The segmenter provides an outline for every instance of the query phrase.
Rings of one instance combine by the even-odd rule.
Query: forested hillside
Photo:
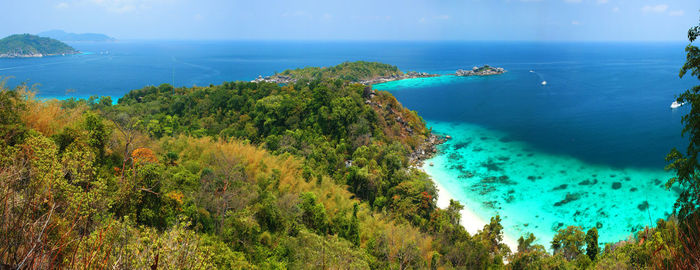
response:
[[[0,92],[0,232],[0,264],[10,268],[212,269],[469,269],[508,268],[516,269],[633,268],[672,266],[686,258],[689,234],[675,220],[659,221],[657,228],[641,231],[633,239],[600,248],[597,241],[597,230],[572,226],[561,230],[551,243],[552,255],[530,235],[520,239],[518,250],[511,250],[502,243],[502,228],[498,215],[477,234],[471,235],[459,224],[461,205],[453,201],[447,209],[436,208],[436,189],[428,175],[413,166],[436,141],[419,115],[401,106],[393,96],[343,79],[314,79],[283,86],[272,83],[231,82],[209,87],[175,88],[165,85],[134,90],[121,98],[116,106],[109,97],[59,101],[38,101],[25,86]]]
[[[77,52],[75,49],[64,43],[54,39],[27,34],[19,34],[17,35],[13,35],[0,39],[0,57],[16,57],[41,56],[63,54],[72,54]]]

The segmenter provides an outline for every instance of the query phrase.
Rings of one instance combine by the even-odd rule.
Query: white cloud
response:
[[[309,19],[312,19],[313,17],[313,16],[305,11],[301,10],[296,10],[298,11],[288,11],[281,14],[282,17],[301,17]]]
[[[99,6],[105,9],[110,12],[119,13],[124,13],[136,11],[141,10],[150,9],[152,5],[157,4],[161,4],[174,2],[174,0],[86,0],[87,3]]]
[[[451,18],[450,15],[444,14],[439,14],[441,15],[437,15],[430,17],[421,17],[418,21],[418,23],[424,24],[425,23],[431,23],[437,21],[445,21],[450,19]]]
[[[69,7],[68,3],[64,2],[61,2],[59,3],[54,6],[58,9],[64,9]]]
[[[333,17],[332,15],[328,13],[324,13],[321,18],[323,19],[321,20],[325,20],[327,21],[332,19]]]
[[[597,0],[597,3],[600,4],[604,4],[608,3],[608,0]]]
[[[571,24],[574,25],[581,25],[581,22],[577,21],[578,20],[575,20],[571,21]]]
[[[659,4],[657,5],[646,5],[642,7],[642,11],[645,12],[651,12],[660,13],[664,12],[668,9],[668,5],[664,4]]]
[[[581,0],[564,0],[565,2],[570,3],[580,3],[583,1]]]
[[[667,13],[671,16],[683,16],[684,14],[684,10],[672,10],[674,11],[670,11]]]
[[[200,14],[198,13],[194,15],[193,18],[195,21],[199,21],[203,20],[204,17]]]
[[[447,20],[451,18],[449,17],[451,16],[445,14],[441,15],[435,16],[435,19],[443,20]]]
[[[619,10],[619,7],[616,7],[612,8],[612,11],[615,12],[619,12],[620,8]]]

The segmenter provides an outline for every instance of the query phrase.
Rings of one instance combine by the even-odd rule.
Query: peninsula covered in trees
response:
[[[300,68],[292,70],[286,70],[280,73],[264,77],[260,76],[251,82],[272,82],[282,84],[294,83],[299,80],[324,79],[326,78],[337,79],[341,79],[366,85],[370,85],[392,81],[415,78],[438,77],[443,75],[412,71],[406,72],[399,70],[396,66],[374,62],[356,61],[358,62],[347,62],[331,67],[312,67]],[[461,76],[485,76],[502,74],[506,72],[503,68],[490,67],[488,64],[481,67],[475,67],[471,70],[465,70],[459,69],[453,74],[448,75]]]
[[[47,37],[41,37],[29,34],[16,34],[0,39],[0,58],[11,58],[34,57],[40,57],[56,55],[75,54],[79,52],[63,42]]]
[[[345,62],[335,66],[329,67],[311,67],[299,68],[292,70],[290,69],[274,75],[264,77],[260,76],[252,82],[271,82],[283,84],[292,83],[301,80],[339,79],[367,85],[403,79],[427,77],[435,77],[439,75],[422,72],[404,72],[400,70],[396,66],[382,63],[374,62],[357,61],[355,62]]]

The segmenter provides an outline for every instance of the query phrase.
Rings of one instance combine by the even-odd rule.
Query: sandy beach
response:
[[[475,212],[468,208],[468,204],[461,202],[464,208],[461,212],[461,225],[472,235],[476,234],[480,230],[487,224],[491,217],[480,217]],[[437,207],[444,209],[448,207],[450,200],[457,200],[447,189],[442,186],[438,180],[433,177],[433,181],[437,187],[438,195]],[[516,252],[517,250],[517,242],[515,237],[508,235],[504,232],[503,235],[503,242],[510,247],[511,251]],[[426,173],[428,172],[424,169],[423,169]]]

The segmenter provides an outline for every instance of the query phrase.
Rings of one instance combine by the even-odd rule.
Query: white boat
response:
[[[675,109],[680,107],[684,105],[686,103],[679,103],[676,101],[674,101],[670,106],[671,109]]]
[[[548,84],[547,83],[546,81],[542,81],[541,84],[542,85],[544,86]]]
[[[532,70],[528,71],[531,73],[534,73],[534,71]]]

